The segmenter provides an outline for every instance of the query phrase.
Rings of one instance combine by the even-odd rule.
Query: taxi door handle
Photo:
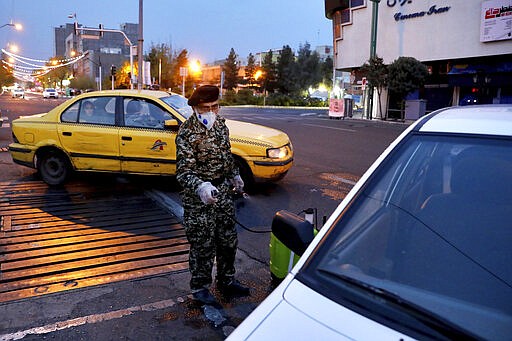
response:
[[[122,136],[121,139],[127,141],[131,141],[132,139],[132,137],[128,136]]]
[[[65,136],[72,136],[72,133],[70,132],[63,132],[61,133]]]

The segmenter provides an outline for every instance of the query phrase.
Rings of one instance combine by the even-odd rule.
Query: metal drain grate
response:
[[[188,245],[183,227],[174,215],[160,207],[139,188],[128,185],[113,184],[111,188],[103,183],[97,187],[90,184],[73,183],[59,189],[50,188],[46,184],[37,181],[0,182],[0,302],[8,301],[83,287],[183,270],[188,268]]]

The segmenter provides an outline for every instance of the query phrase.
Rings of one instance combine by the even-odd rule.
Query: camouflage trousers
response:
[[[216,280],[221,283],[227,283],[234,277],[235,271],[234,263],[238,241],[236,228],[233,219],[235,213],[234,202],[227,183],[217,187],[219,191],[218,200],[215,204],[207,205],[203,204],[195,194],[183,194],[184,217],[183,222],[187,238],[190,244],[189,265],[191,276],[190,285],[192,292],[211,285],[213,264],[216,258],[217,271]]]

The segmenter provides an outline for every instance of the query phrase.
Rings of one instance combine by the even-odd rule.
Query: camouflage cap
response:
[[[188,100],[188,105],[192,106],[196,106],[202,103],[207,103],[217,101],[219,98],[219,89],[217,86],[209,85],[204,85],[195,89],[193,93]]]

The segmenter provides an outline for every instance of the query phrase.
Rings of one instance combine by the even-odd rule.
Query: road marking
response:
[[[339,130],[343,131],[352,132],[356,132],[356,130],[343,128],[332,127],[320,125],[310,124],[305,124],[303,125],[310,126],[324,128]]]
[[[23,338],[28,335],[38,335],[45,334],[69,328],[87,324],[92,324],[105,321],[122,318],[126,316],[131,315],[137,312],[159,310],[168,308],[176,305],[176,300],[170,299],[146,304],[100,314],[94,314],[57,322],[16,332],[5,334],[0,334],[0,341],[18,340]],[[187,296],[177,298],[177,302],[183,302],[189,297]]]

